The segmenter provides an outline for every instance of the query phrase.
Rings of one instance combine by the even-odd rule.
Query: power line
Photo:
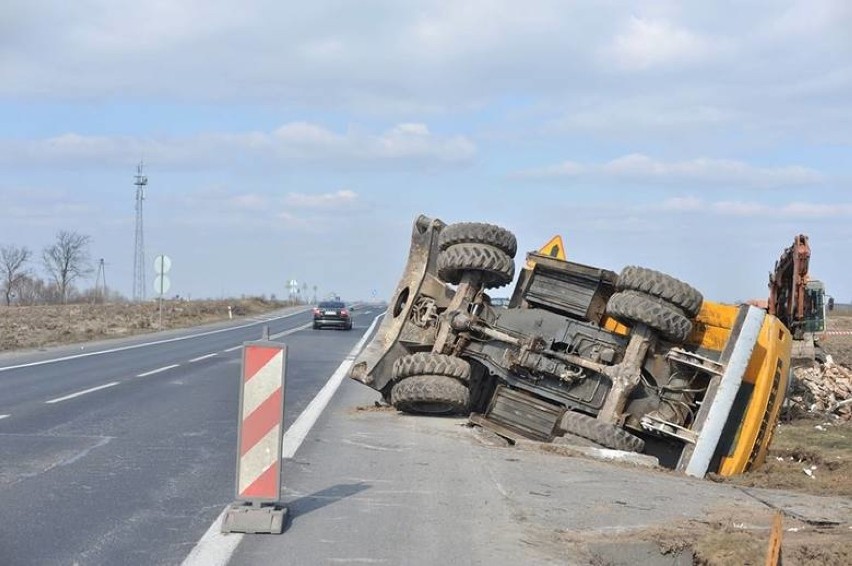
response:
[[[98,269],[96,277],[93,303],[104,302],[108,302],[108,291],[106,282],[105,267],[105,262],[103,258],[100,258],[98,265]]]

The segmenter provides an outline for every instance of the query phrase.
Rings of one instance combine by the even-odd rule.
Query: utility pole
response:
[[[93,303],[104,302],[108,299],[108,295],[105,274],[105,263],[103,258],[101,258],[98,263],[98,267],[95,284],[95,291],[93,299]]]
[[[148,179],[143,173],[143,163],[141,160],[137,167],[134,184],[136,188],[135,201],[136,218],[135,237],[134,262],[133,300],[137,302],[144,301],[146,289],[145,266],[144,236],[143,215],[143,205],[145,198],[145,190],[147,185]]]

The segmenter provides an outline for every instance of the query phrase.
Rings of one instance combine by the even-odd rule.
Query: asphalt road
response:
[[[534,443],[508,448],[466,425],[465,419],[413,417],[373,405],[379,394],[344,377],[354,351],[378,311],[356,311],[354,332],[310,330],[308,312],[267,322],[289,347],[284,439],[283,496],[291,515],[283,535],[221,535],[218,524],[223,510],[233,499],[240,344],[259,337],[262,323],[194,331],[20,356],[0,359],[0,415],[10,415],[0,420],[0,565],[113,564],[255,565],[354,564],[672,564],[672,557],[620,537],[668,529],[685,521],[717,521],[766,529],[775,508],[808,523],[852,528],[852,501],[719,484],[641,468],[568,457]]]
[[[261,337],[262,326],[289,346],[285,415],[285,429],[310,402],[360,338],[379,311],[354,311],[354,329],[350,332],[330,330],[315,331],[310,328],[310,312],[291,312],[266,320],[242,320],[223,325],[85,346],[1,357],[0,362],[0,563],[6,566],[30,564],[179,564],[233,497],[241,344]]]

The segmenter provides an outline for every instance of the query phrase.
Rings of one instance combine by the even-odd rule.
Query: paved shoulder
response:
[[[660,528],[690,519],[703,520],[726,509],[755,516],[767,514],[766,504],[734,487],[662,472],[557,455],[535,448],[503,448],[485,445],[462,419],[413,417],[375,406],[376,393],[348,380],[300,450],[284,467],[285,497],[293,518],[288,530],[278,537],[245,537],[230,564],[374,563],[379,564],[586,564],[592,557],[568,550],[583,548],[582,541],[609,541],[614,533],[622,534]],[[793,496],[799,509],[821,514],[826,506],[848,523],[852,520],[852,509],[835,500],[810,501],[807,497]]]

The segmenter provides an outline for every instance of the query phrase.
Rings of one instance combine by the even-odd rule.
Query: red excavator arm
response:
[[[778,318],[790,329],[794,336],[801,337],[806,315],[806,287],[808,280],[808,273],[810,254],[807,235],[799,234],[794,239],[793,245],[784,250],[780,258],[776,263],[774,272],[770,274],[769,289],[768,312]]]

